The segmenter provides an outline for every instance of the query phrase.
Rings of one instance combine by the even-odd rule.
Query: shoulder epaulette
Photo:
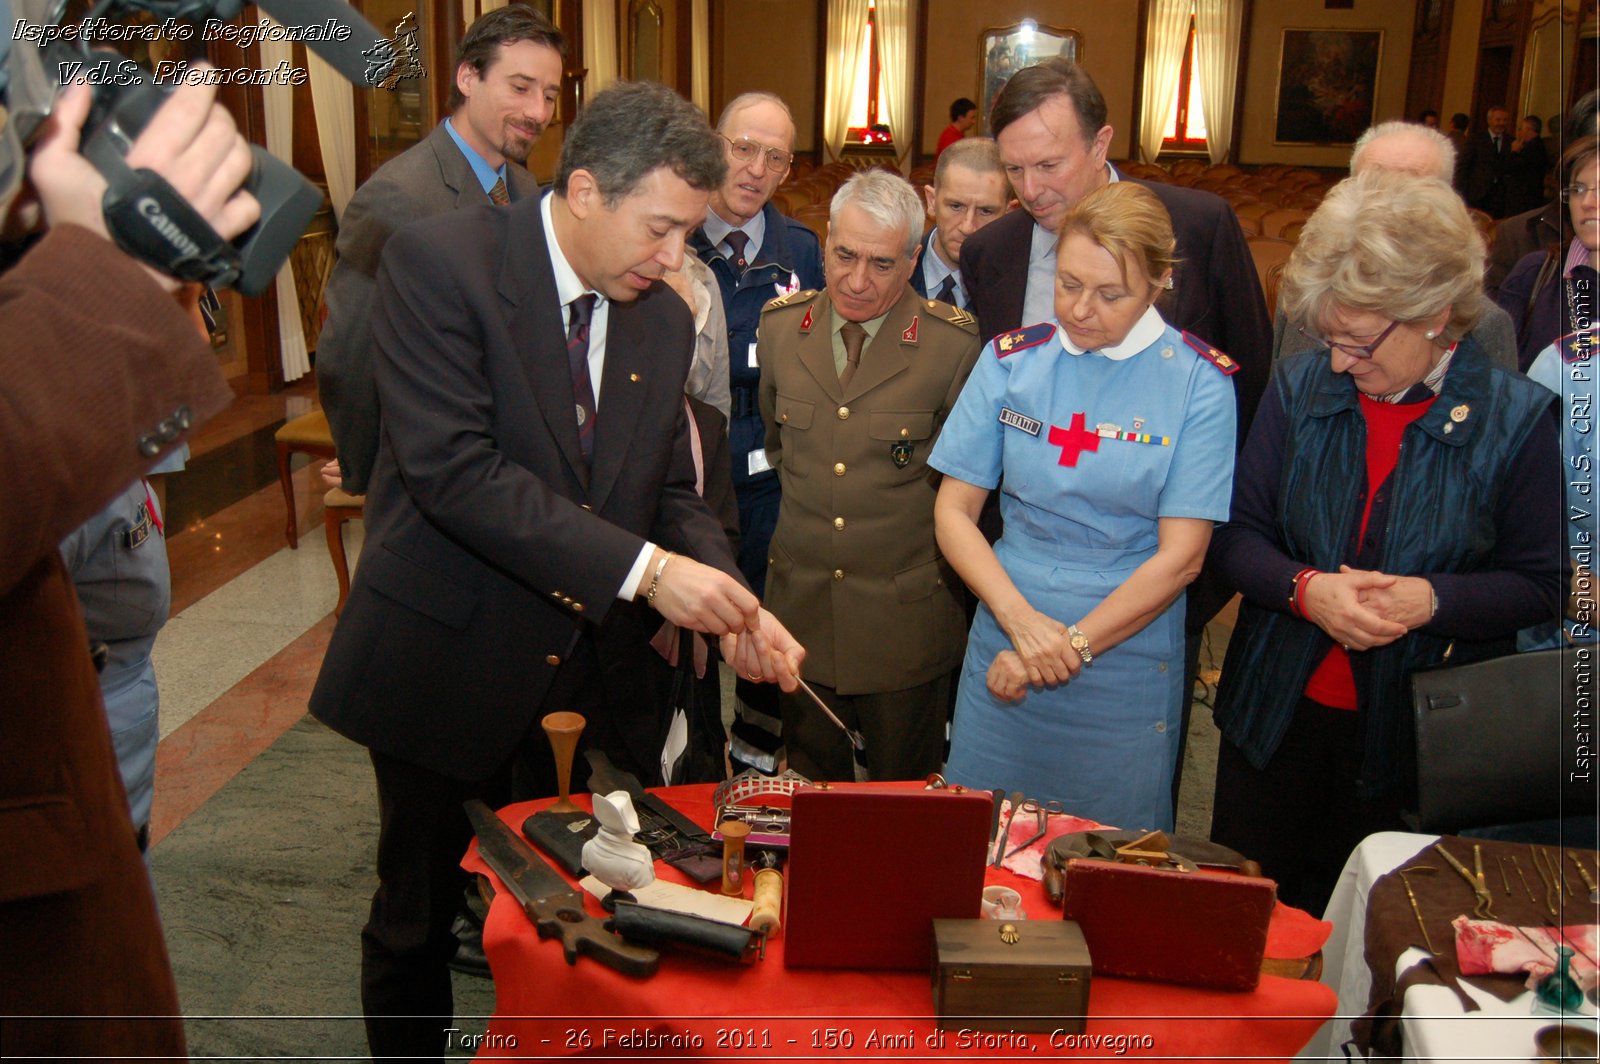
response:
[[[997,358],[1004,358],[1015,352],[1045,343],[1054,335],[1055,326],[1047,321],[997,335],[994,340]]]
[[[1207,341],[1187,331],[1183,331],[1182,336],[1185,342],[1203,359],[1213,365],[1226,375],[1231,375],[1239,371],[1240,365]]]
[[[938,300],[929,299],[924,302],[932,318],[954,325],[971,334],[977,334],[977,320],[969,311]]]
[[[767,302],[763,307],[763,313],[795,305],[813,298],[818,294],[818,290],[799,290],[775,298]]]
[[[1579,330],[1562,337],[1556,341],[1563,362],[1571,364],[1592,360],[1595,356],[1597,344],[1600,340],[1595,331],[1591,330]]]

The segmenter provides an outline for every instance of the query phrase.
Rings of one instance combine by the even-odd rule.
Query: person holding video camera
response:
[[[0,524],[0,689],[8,694],[0,714],[0,1031],[0,1056],[97,1057],[183,1057],[185,1048],[181,1017],[151,885],[127,809],[80,608],[56,545],[232,398],[214,357],[170,293],[178,282],[124,253],[109,237],[102,206],[107,181],[77,150],[92,91],[77,85],[65,91],[34,145],[28,169],[32,189],[0,206],[0,232],[13,239],[45,225],[45,232],[0,279],[0,369],[7,401],[0,405],[0,478],[9,495]],[[249,148],[207,86],[176,89],[128,151],[127,166],[155,173],[224,239],[232,239],[256,222],[260,206],[242,187],[252,168]]]

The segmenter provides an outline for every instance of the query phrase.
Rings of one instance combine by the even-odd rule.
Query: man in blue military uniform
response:
[[[967,238],[1008,212],[1011,192],[995,143],[990,138],[970,138],[957,142],[940,154],[932,184],[921,189],[926,199],[927,213],[935,225],[922,240],[922,250],[909,282],[920,296],[935,298],[959,308],[968,308],[971,302],[960,273],[960,250]]]
[[[809,228],[780,214],[769,202],[792,165],[795,128],[789,109],[779,97],[762,91],[738,95],[725,108],[716,127],[723,139],[729,168],[725,183],[711,195],[706,221],[690,240],[691,247],[717,278],[727,319],[731,394],[729,446],[741,531],[738,565],[755,594],[763,596],[769,544],[778,518],[780,491],[777,476],[768,465],[764,449],[766,432],[758,406],[759,367],[755,353],[761,310],[770,300],[803,289],[820,289],[824,283],[820,244]],[[775,773],[778,720],[775,695],[769,687],[740,681],[735,688],[741,706],[733,735],[733,759],[738,763]]]
[[[163,515],[148,481],[139,478],[104,509],[64,539],[59,549],[80,603],[91,648],[99,666],[99,680],[116,756],[141,850],[147,850],[159,732],[159,694],[151,653],[157,636],[169,617],[171,594]],[[187,444],[150,469],[150,476],[184,469]]]

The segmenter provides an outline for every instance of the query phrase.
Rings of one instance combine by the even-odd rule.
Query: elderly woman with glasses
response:
[[[1519,366],[1527,372],[1537,356],[1559,338],[1593,324],[1596,306],[1597,266],[1596,252],[1600,249],[1600,149],[1592,134],[1572,142],[1562,156],[1559,169],[1564,186],[1558,191],[1570,223],[1571,241],[1528,254],[1518,261],[1496,294],[1496,300],[1517,326]]]
[[[1230,521],[1216,531],[1208,558],[1245,599],[1228,650],[1214,715],[1221,732],[1212,837],[1259,860],[1287,903],[1320,912],[1353,845],[1374,831],[1398,829],[1415,763],[1408,690],[1413,670],[1513,651],[1517,629],[1555,615],[1563,577],[1559,457],[1549,392],[1493,366],[1466,335],[1481,313],[1484,247],[1460,199],[1439,179],[1373,171],[1337,185],[1308,222],[1285,271],[1281,299],[1290,318],[1315,339],[1316,348],[1280,363],[1238,463]]]

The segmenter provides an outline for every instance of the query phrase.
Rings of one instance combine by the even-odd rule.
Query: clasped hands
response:
[[[986,686],[996,698],[1008,702],[1018,701],[1030,687],[1054,686],[1066,683],[1077,676],[1083,666],[1082,658],[1070,645],[1067,625],[1026,605],[998,620],[1013,646],[1000,652],[991,664],[986,677]]]
[[[1422,577],[1399,576],[1341,565],[1338,573],[1325,572],[1313,577],[1304,587],[1299,605],[1308,618],[1347,650],[1362,651],[1387,645],[1428,622],[1433,616],[1433,590],[1431,584]]]
[[[748,589],[726,573],[682,555],[674,554],[656,578],[656,593],[651,605],[668,621],[694,631],[719,636],[723,657],[740,675],[757,682],[776,682],[785,691],[794,692],[806,651]],[[648,569],[655,574],[660,557],[659,553]]]

